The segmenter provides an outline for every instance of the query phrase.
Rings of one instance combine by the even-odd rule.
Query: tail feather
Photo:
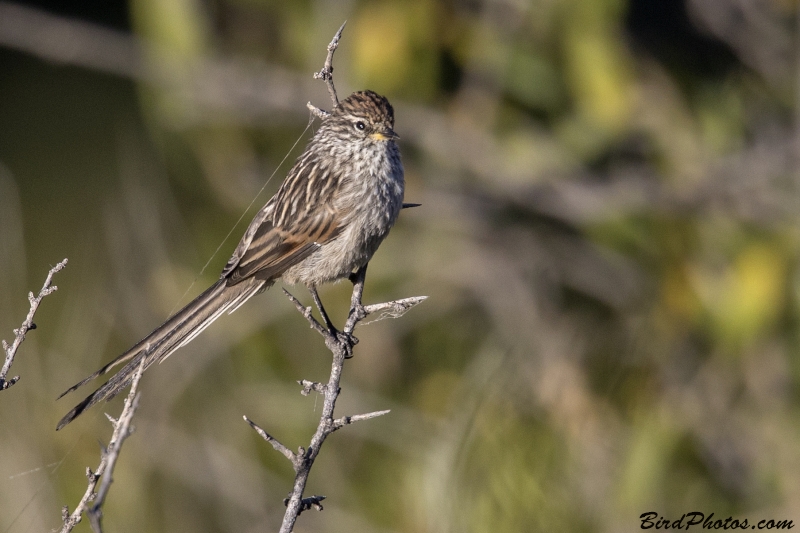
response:
[[[61,429],[68,424],[87,409],[103,399],[110,400],[124,388],[132,380],[132,374],[138,367],[142,359],[147,354],[144,352],[139,352],[137,356],[131,362],[121,369],[113,376],[105,384],[89,395],[65,415],[59,422],[56,428],[57,431]]]
[[[217,282],[130,349],[103,367],[61,394],[60,398],[123,363],[127,363],[105,383],[76,406],[59,421],[56,429],[60,430],[91,406],[104,399],[109,400],[114,397],[130,383],[143,358],[145,370],[154,363],[163,361],[176,350],[192,340],[224,312],[232,312],[252,296],[265,288],[267,281],[251,278],[236,285],[227,286],[224,279]]]

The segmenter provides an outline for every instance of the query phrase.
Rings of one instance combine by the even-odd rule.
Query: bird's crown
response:
[[[349,115],[359,117],[367,118],[374,123],[387,123],[392,127],[394,124],[394,114],[393,107],[386,98],[370,90],[361,91],[355,92],[339,103],[333,111],[333,114],[343,116]]]

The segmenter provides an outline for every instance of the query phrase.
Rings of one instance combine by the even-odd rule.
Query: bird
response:
[[[278,279],[289,285],[304,284],[315,296],[317,286],[349,277],[355,271],[367,264],[396,221],[403,205],[404,173],[394,126],[394,109],[386,98],[370,90],[356,92],[339,102],[322,121],[318,129],[292,167],[278,190],[256,214],[215,283],[128,350],[61,394],[60,398],[124,363],[111,378],[67,413],[57,424],[58,431],[99,401],[111,399],[130,384],[140,364],[146,369],[155,363],[160,362],[188,343],[225,312],[232,313],[253,296],[267,289]]]

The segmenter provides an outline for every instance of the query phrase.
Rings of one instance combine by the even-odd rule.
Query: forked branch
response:
[[[313,74],[315,79],[320,79],[325,81],[333,106],[336,107],[339,103],[338,97],[333,80],[333,67],[332,63],[334,54],[339,44],[340,39],[346,23],[346,20],[340,27],[327,47],[328,53],[324,64],[321,70]],[[329,112],[323,110],[315,106],[311,102],[307,102],[307,108],[316,116],[323,119],[329,117]]]
[[[28,299],[30,304],[30,308],[25,320],[19,328],[13,330],[15,335],[14,340],[10,345],[4,340],[2,340],[2,346],[5,356],[5,360],[2,368],[0,371],[0,390],[4,390],[14,385],[20,378],[20,376],[15,376],[9,380],[7,378],[8,373],[13,362],[17,351],[24,340],[28,331],[36,329],[36,325],[33,321],[34,316],[40,304],[44,297],[56,291],[58,287],[51,285],[52,279],[55,274],[63,269],[69,260],[65,259],[50,269],[42,288],[37,297],[29,291]]]
[[[143,371],[145,359],[142,362],[133,378],[130,391],[125,400],[123,410],[118,421],[107,415],[114,428],[108,448],[102,450],[100,464],[94,472],[87,467],[88,486],[83,496],[71,515],[66,505],[62,509],[63,525],[59,533],[68,533],[81,521],[83,512],[87,514],[92,528],[95,533],[102,533],[102,507],[113,479],[113,471],[123,443],[132,432],[131,422],[139,403],[138,385]],[[96,486],[101,479],[100,490],[95,494]]]
[[[335,404],[341,391],[340,382],[345,360],[351,357],[358,339],[352,335],[355,328],[363,319],[375,313],[382,313],[398,317],[427,298],[423,296],[364,306],[362,300],[366,271],[366,265],[352,276],[353,288],[349,316],[342,331],[337,330],[327,318],[323,318],[324,325],[313,316],[311,307],[306,307],[288,291],[283,291],[309,323],[311,327],[321,335],[333,356],[330,377],[326,384],[305,380],[297,382],[302,386],[302,394],[307,395],[314,391],[323,395],[324,401],[319,424],[307,448],[300,447],[295,453],[249,419],[244,418],[259,435],[291,461],[295,472],[295,479],[292,491],[284,502],[287,507],[280,531],[286,533],[291,532],[300,513],[313,507],[322,510],[320,503],[325,496],[303,497],[309,474],[323,444],[328,436],[346,425],[388,414],[389,410],[334,418]],[[321,317],[328,316],[317,295],[315,299]]]

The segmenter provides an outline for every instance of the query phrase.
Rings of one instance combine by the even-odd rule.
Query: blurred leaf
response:
[[[626,460],[623,466],[618,495],[621,506],[625,513],[635,514],[660,498],[659,489],[664,482],[672,453],[677,443],[678,436],[675,429],[656,413],[643,411],[642,418],[632,427],[633,435],[629,442],[629,447],[625,454]]]
[[[552,113],[564,105],[563,87],[559,80],[557,68],[544,57],[539,54],[517,50],[513,55],[507,70],[507,89],[510,95],[534,110]]]
[[[195,0],[131,0],[131,12],[137,30],[148,42],[168,49],[173,53],[189,57],[197,56],[207,51],[207,43],[209,28],[205,16],[203,4]]]
[[[694,280],[698,292],[710,312],[720,339],[725,345],[734,348],[751,342],[776,320],[783,306],[786,277],[786,267],[784,258],[771,247],[765,244],[757,243],[748,246],[739,253],[733,262],[721,276],[709,271],[695,270]]]
[[[570,90],[576,99],[578,111],[599,128],[612,133],[619,133],[626,126],[633,110],[636,95],[632,81],[630,60],[622,42],[621,32],[614,15],[621,3],[616,0],[588,1],[577,0],[572,3],[563,42]]]

